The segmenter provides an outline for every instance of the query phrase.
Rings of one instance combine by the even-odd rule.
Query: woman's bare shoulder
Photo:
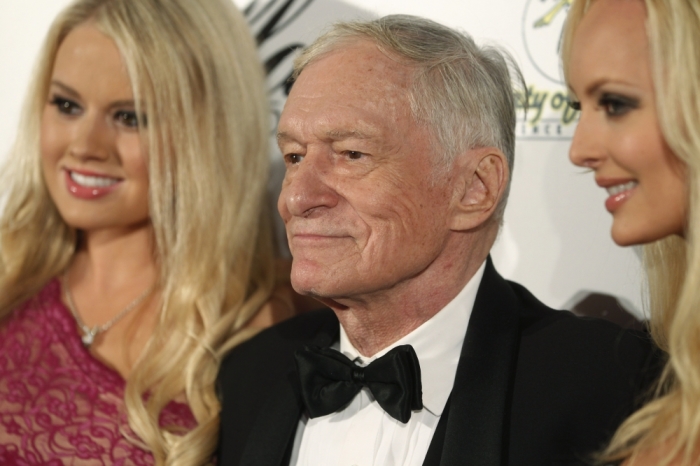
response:
[[[631,458],[626,460],[622,464],[622,466],[658,466],[663,464],[669,466],[685,466],[686,464],[690,464],[694,465],[698,464],[697,459],[688,463],[683,463],[681,455],[677,455],[673,460],[665,464],[664,461],[671,452],[673,445],[669,442],[664,442],[643,451]]]

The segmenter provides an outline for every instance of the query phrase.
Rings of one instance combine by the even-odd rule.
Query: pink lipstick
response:
[[[122,180],[90,172],[65,169],[65,180],[68,191],[74,196],[81,199],[96,199],[105,196],[115,190]]]

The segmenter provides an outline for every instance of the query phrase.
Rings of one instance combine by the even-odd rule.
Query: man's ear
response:
[[[479,227],[491,218],[505,191],[509,177],[508,163],[504,154],[498,149],[494,147],[484,147],[468,150],[466,153],[459,155],[454,167],[456,174],[450,228],[456,231],[466,231]]]

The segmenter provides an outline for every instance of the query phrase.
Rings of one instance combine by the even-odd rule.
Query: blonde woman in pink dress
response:
[[[245,21],[229,0],[77,0],[59,15],[48,33],[28,95],[19,132],[1,183],[7,200],[0,222],[0,464],[137,464],[196,465],[210,463],[218,435],[220,406],[214,386],[221,355],[261,327],[277,319],[279,313],[269,303],[274,277],[271,237],[266,218],[267,147],[268,123],[263,74]]]

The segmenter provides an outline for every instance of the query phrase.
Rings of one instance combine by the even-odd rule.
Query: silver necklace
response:
[[[87,326],[82,320],[77,311],[75,306],[68,286],[67,277],[67,269],[63,276],[63,287],[65,291],[67,304],[70,311],[76,322],[83,332],[82,341],[85,347],[90,347],[94,341],[95,337],[99,334],[104,332],[110,328],[132,310],[142,303],[155,287],[155,283],[129,304],[114,317],[104,324],[91,327]]]

